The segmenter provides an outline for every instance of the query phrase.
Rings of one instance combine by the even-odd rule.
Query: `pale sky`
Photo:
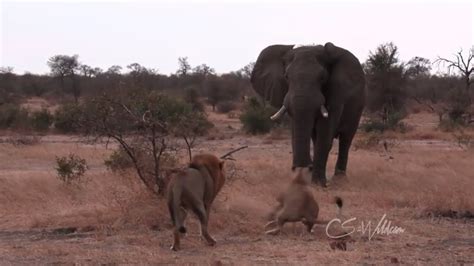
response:
[[[163,74],[174,73],[178,67],[177,57],[187,56],[192,67],[205,62],[219,73],[223,73],[239,69],[248,63],[255,60],[262,49],[271,44],[323,44],[329,41],[353,52],[362,63],[379,44],[392,41],[398,46],[401,60],[407,61],[416,55],[433,60],[438,56],[449,57],[461,48],[468,50],[474,43],[474,7],[472,1],[317,1],[243,1],[162,1],[158,2],[146,1],[62,1],[44,2],[8,1],[0,0],[0,66],[12,66],[15,72],[21,74],[26,71],[43,74],[50,71],[46,63],[49,57],[57,54],[78,55],[80,62],[105,70],[112,65],[120,65],[125,69],[128,64],[136,62],[146,67],[154,68]]]

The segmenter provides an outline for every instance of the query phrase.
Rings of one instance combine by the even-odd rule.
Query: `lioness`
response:
[[[216,241],[209,235],[207,227],[211,205],[213,201],[225,182],[225,178],[223,170],[224,161],[222,161],[215,156],[210,154],[202,154],[194,156],[188,168],[172,175],[167,190],[167,199],[168,207],[174,228],[173,232],[174,240],[171,250],[176,251],[180,249],[180,233],[186,233],[186,229],[184,225],[184,221],[186,217],[186,210],[191,209],[199,219],[201,227],[201,234],[210,246],[215,245]]]
[[[296,168],[296,174],[286,191],[277,197],[278,205],[270,214],[269,217],[271,221],[264,226],[267,228],[276,225],[276,228],[266,231],[265,234],[275,234],[279,233],[286,222],[297,222],[301,221],[306,227],[308,232],[310,232],[317,221],[319,211],[319,207],[311,191],[309,186],[311,183],[311,168],[306,167],[304,168]],[[342,199],[336,196],[336,203],[339,209],[342,207]]]

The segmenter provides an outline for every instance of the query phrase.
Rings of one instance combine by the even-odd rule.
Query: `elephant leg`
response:
[[[312,164],[313,168],[314,166],[315,157],[316,153],[316,149],[315,146],[316,148],[317,137],[317,133],[316,124],[313,129],[311,138],[313,146]]]
[[[313,171],[312,176],[313,182],[326,188],[326,168],[328,156],[332,146],[332,140],[323,139],[321,135],[319,138],[315,138],[315,140],[313,143],[314,160],[313,161]]]
[[[292,144],[291,142],[292,152],[292,168],[296,167],[295,166],[295,163],[297,159],[296,158],[296,152],[295,131],[295,122],[293,118],[291,120],[291,138]]]
[[[334,175],[337,176],[344,176],[346,172],[349,151],[354,134],[341,134],[339,137],[339,150]]]
[[[336,176],[341,176],[345,175],[348,161],[348,156],[351,144],[357,130],[362,112],[362,107],[358,111],[349,113],[346,111],[341,119],[346,121],[340,121],[346,125],[346,129],[340,134],[339,139],[339,151],[334,174]],[[354,109],[349,107],[348,109]]]

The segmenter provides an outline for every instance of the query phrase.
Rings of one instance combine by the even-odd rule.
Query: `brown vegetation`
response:
[[[277,195],[284,190],[290,179],[291,143],[285,120],[280,124],[268,124],[269,108],[254,98],[248,78],[254,65],[250,64],[240,70],[218,76],[214,69],[204,64],[192,68],[186,57],[180,57],[177,74],[162,75],[135,62],[127,66],[127,73],[115,65],[105,71],[79,63],[77,56],[58,55],[50,59],[51,75],[12,74],[12,68],[0,68],[0,264],[80,263],[79,264],[120,263],[120,264],[178,263],[179,264],[473,264],[474,199],[471,192],[474,185],[472,158],[474,154],[474,131],[472,127],[472,51],[464,62],[460,52],[452,59],[439,58],[459,74],[430,75],[430,61],[416,57],[405,64],[397,59],[397,48],[394,44],[381,44],[364,63],[370,96],[365,121],[355,139],[349,162],[348,178],[331,183],[328,189],[311,188],[319,205],[321,221],[334,218],[333,196],[337,194],[345,200],[344,217],[357,217],[357,222],[372,222],[373,229],[384,214],[393,224],[406,230],[400,235],[375,235],[373,238],[357,231],[344,244],[327,238],[325,228],[316,226],[313,233],[307,234],[302,224],[287,227],[275,238],[264,235],[265,219]],[[235,160],[226,162],[226,183],[213,205],[210,222],[213,234],[220,245],[206,248],[199,241],[197,219],[189,219],[187,241],[183,241],[183,251],[177,255],[169,251],[171,225],[164,198],[152,192],[156,186],[163,188],[168,173],[158,155],[163,155],[164,145],[172,141],[173,164],[185,165],[193,153],[205,152],[219,155],[237,147],[249,146],[234,156]],[[166,95],[172,102],[182,97],[189,107],[176,109],[199,115],[215,125],[204,137],[193,123],[179,123],[183,115],[163,115],[163,106],[149,101],[153,99],[145,95]],[[84,175],[87,182],[63,183],[56,177],[55,158],[74,154],[87,160],[88,170]],[[122,100],[134,100],[126,94],[138,92],[139,102],[97,102],[98,95],[125,95]],[[143,151],[133,147],[116,151],[119,143],[141,138],[140,144],[151,142]],[[77,129],[80,105],[90,112],[89,124]],[[95,139],[88,143],[76,135],[55,135],[60,134],[85,134]],[[334,169],[336,146],[330,155],[328,169]],[[122,162],[144,170],[140,172],[121,166]],[[245,134],[271,131],[262,137]],[[142,160],[145,153],[152,160]],[[174,141],[180,138],[185,140],[180,144]]]
[[[102,161],[113,151],[100,144],[91,145],[79,142],[74,137],[44,136],[39,144],[17,146],[7,143],[0,143],[0,262],[36,264],[47,263],[188,263],[210,264],[215,263],[309,263],[313,262],[337,264],[346,263],[375,263],[386,264],[395,261],[402,263],[472,263],[474,258],[470,250],[472,243],[474,201],[471,195],[474,180],[472,172],[473,149],[460,149],[453,140],[450,133],[439,132],[433,124],[418,122],[436,118],[425,113],[409,116],[406,122],[415,128],[408,136],[388,132],[378,137],[379,141],[369,149],[361,147],[351,152],[348,179],[326,190],[314,189],[315,196],[320,206],[320,216],[323,221],[333,219],[335,211],[333,197],[335,192],[345,200],[345,216],[376,223],[385,212],[394,225],[403,227],[406,231],[400,235],[376,236],[369,241],[367,235],[354,233],[353,242],[347,243],[347,251],[333,251],[322,227],[316,227],[313,234],[304,234],[304,225],[289,226],[277,237],[264,236],[265,219],[276,197],[289,182],[291,148],[288,138],[274,138],[267,145],[261,138],[239,134],[238,119],[228,119],[223,113],[208,117],[216,124],[224,139],[200,140],[194,150],[222,154],[242,145],[250,147],[234,155],[235,161],[229,161],[226,167],[228,181],[214,204],[210,224],[214,236],[220,244],[213,248],[203,246],[199,241],[197,219],[188,219],[189,234],[183,244],[183,250],[178,256],[169,251],[171,223],[163,200],[158,200],[138,181],[133,171],[117,174],[107,171]],[[86,174],[90,181],[80,186],[65,186],[55,177],[54,164],[55,156],[64,156],[73,151],[82,158],[87,158],[90,169]],[[419,130],[432,135],[428,141],[417,139]],[[329,169],[333,168],[336,154],[330,154]],[[384,150],[383,140],[389,141],[388,150]],[[188,159],[184,152],[181,156],[183,165]],[[358,139],[365,138],[365,134],[358,134]]]

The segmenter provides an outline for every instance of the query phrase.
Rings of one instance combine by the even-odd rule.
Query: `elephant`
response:
[[[253,88],[262,98],[273,106],[281,109],[271,117],[277,119],[287,112],[291,118],[293,168],[312,166],[312,181],[318,185],[326,187],[326,168],[328,156],[335,138],[339,138],[339,149],[334,176],[345,176],[350,146],[359,124],[366,100],[365,76],[359,60],[349,51],[328,42],[324,45],[294,47],[294,45],[272,45],[262,50],[258,57],[251,75],[251,83]],[[311,140],[313,144],[313,158],[311,158]]]

